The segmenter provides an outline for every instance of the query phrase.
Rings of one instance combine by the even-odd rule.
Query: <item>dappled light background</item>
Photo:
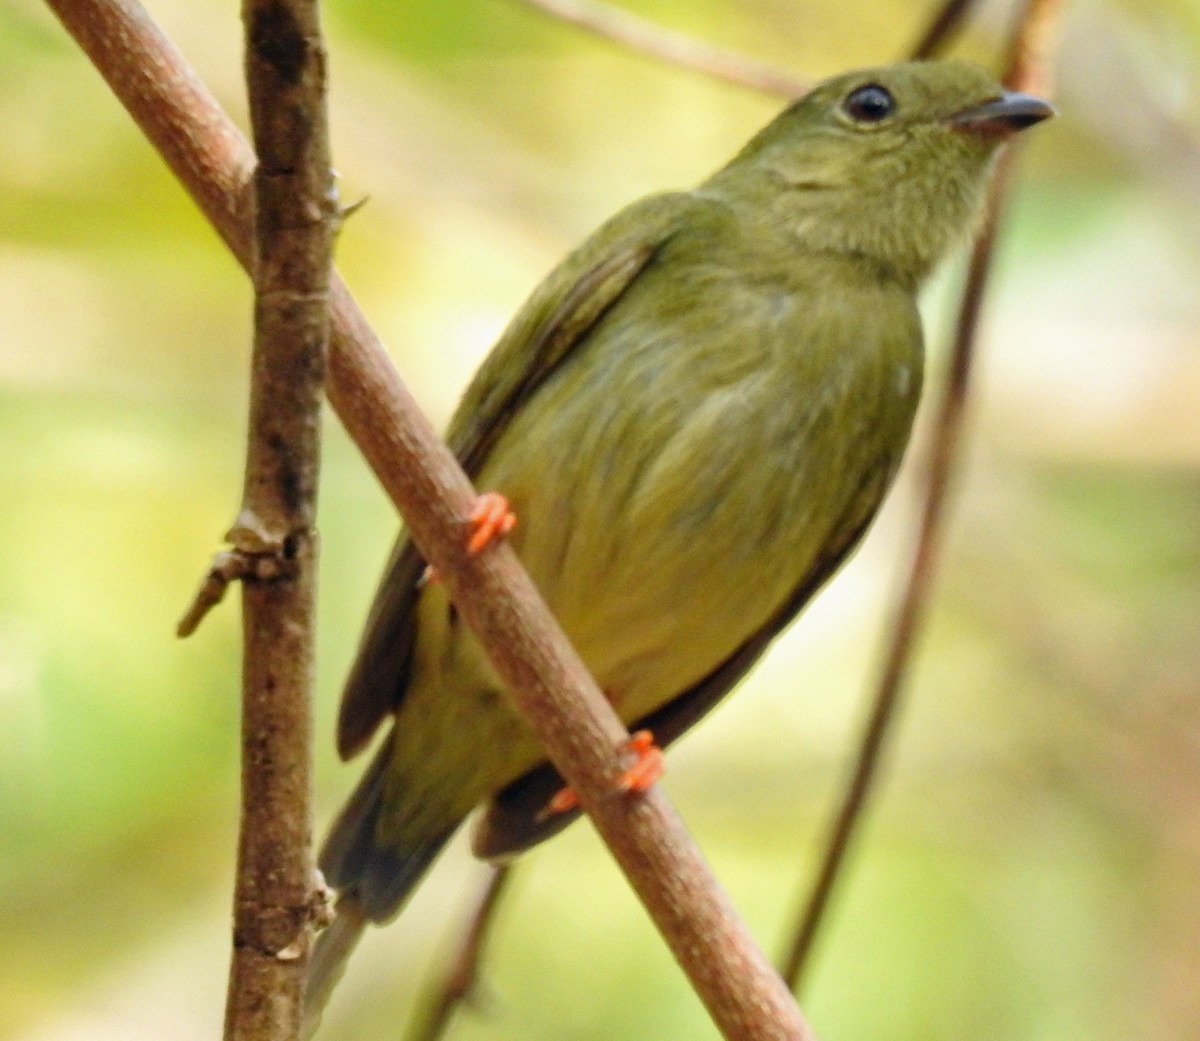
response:
[[[1200,98],[1200,11],[1188,0],[1074,4],[1063,45],[1059,120],[1032,133],[988,305],[968,456],[933,613],[885,780],[820,945],[803,1004],[823,1041],[1181,1039],[1200,1022]],[[235,511],[240,491],[251,301],[246,281],[63,31],[35,0],[0,5],[0,563],[0,1038],[27,1041],[214,1039],[222,1021],[237,806],[238,622],[233,601],[182,644],[172,630]],[[527,292],[568,247],[623,203],[655,189],[692,184],[726,159],[781,103],[629,54],[502,0],[346,0],[328,5],[335,156],[345,202],[369,198],[342,231],[337,261],[421,402],[442,423],[475,365]],[[911,525],[918,455],[862,552],[731,700],[671,754],[666,786],[763,943],[778,951],[802,895],[866,696]],[[490,958],[482,1000],[456,1020],[458,1039],[708,1038],[716,1033],[586,823],[524,861]],[[322,490],[317,789],[321,830],[362,767],[337,763],[331,733],[339,686],[397,523],[391,507],[331,417]],[[901,55],[919,35],[925,7],[891,0],[631,2],[629,8],[814,78]],[[446,946],[482,872],[456,842],[399,922],[368,937],[326,1016],[326,1037],[399,1038],[414,993]],[[150,9],[234,114],[243,112],[237,5],[157,0]],[[1010,6],[989,1],[954,50],[997,66]],[[953,308],[957,269],[926,294],[935,380]]]

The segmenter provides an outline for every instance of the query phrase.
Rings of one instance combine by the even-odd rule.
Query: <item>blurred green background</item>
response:
[[[934,612],[887,777],[822,943],[804,1006],[824,1041],[1194,1038],[1200,1017],[1200,10],[1191,0],[1073,4],[1062,51],[1060,120],[1033,133],[989,303],[969,456]],[[223,607],[185,644],[171,633],[239,501],[251,298],[244,278],[62,30],[35,0],[5,0],[0,18],[0,1038],[30,1041],[214,1039],[222,1018],[237,800],[238,609]],[[338,262],[416,393],[439,423],[508,316],[563,251],[621,204],[648,191],[693,183],[727,158],[780,103],[631,55],[502,0],[344,0],[325,8],[332,55],[334,144],[344,200],[371,199],[342,232]],[[857,725],[912,522],[912,467],[862,552],[729,703],[672,754],[666,785],[752,926],[771,951],[783,944]],[[716,1034],[587,824],[581,824],[524,861],[487,970],[486,1001],[457,1020],[457,1039],[705,1038]],[[331,418],[323,488],[317,786],[322,827],[361,768],[337,764],[330,737],[339,684],[397,523],[390,506]],[[887,0],[703,0],[687,5],[639,0],[629,8],[813,77],[899,56],[920,33],[926,6]],[[326,1037],[398,1038],[414,993],[453,931],[481,873],[458,841],[398,923],[368,937],[326,1018]],[[237,5],[160,0],[151,11],[240,120],[242,109]],[[955,50],[997,65],[1011,8],[988,2]],[[959,271],[934,286],[927,299],[935,380]]]

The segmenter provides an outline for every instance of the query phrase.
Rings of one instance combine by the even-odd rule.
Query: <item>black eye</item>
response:
[[[843,111],[856,122],[867,124],[878,123],[890,116],[895,111],[896,103],[892,94],[883,86],[876,84],[869,84],[853,90],[843,102]]]

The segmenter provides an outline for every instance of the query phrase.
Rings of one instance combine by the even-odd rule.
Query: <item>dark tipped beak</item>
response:
[[[1044,100],[1033,95],[1015,92],[1005,92],[1001,96],[964,110],[949,118],[951,125],[977,133],[1006,137],[1036,124],[1056,114],[1054,107]]]

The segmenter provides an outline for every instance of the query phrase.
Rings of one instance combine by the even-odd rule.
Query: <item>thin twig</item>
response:
[[[563,635],[510,547],[502,543],[474,557],[464,551],[462,529],[476,496],[460,467],[411,399],[387,353],[337,276],[331,285],[333,330],[327,388],[331,403],[406,520],[409,531],[427,561],[442,575],[465,621],[477,633],[518,709],[575,792],[723,1034],[732,1041],[802,1041],[813,1036],[793,999],[704,862],[698,849],[659,787],[632,798],[612,798],[626,767],[627,732]],[[47,0],[244,264],[250,260],[248,230],[240,218],[250,152],[207,91],[134,0]]]
[[[708,44],[597,0],[518,0],[526,5],[554,18],[585,29],[599,36],[657,60],[693,71],[740,86],[788,98],[797,97],[807,92],[811,85],[784,70],[750,59],[739,53]]]
[[[1064,23],[1064,10],[1067,0],[1027,0],[1018,28],[1013,37],[1009,51],[1005,81],[1010,88],[1053,97],[1055,79],[1056,59]]]
[[[798,989],[848,851],[860,826],[908,678],[914,645],[926,617],[946,523],[946,505],[959,471],[963,431],[977,332],[1001,215],[1019,146],[1014,144],[1000,157],[989,191],[985,218],[971,254],[946,380],[932,426],[927,483],[908,574],[896,605],[872,705],[859,745],[853,770],[827,838],[816,881],[803,911],[781,973],[793,991]],[[1015,29],[1006,83],[1015,89],[1048,88],[1055,36],[1061,15],[1061,0],[1028,0]]]
[[[937,11],[918,42],[911,50],[911,57],[916,60],[923,60],[933,58],[947,47],[961,28],[966,16],[977,0],[947,0]]]
[[[910,568],[895,613],[871,711],[859,743],[855,764],[825,845],[823,861],[781,974],[792,988],[797,989],[849,847],[861,821],[907,678],[915,637],[923,626],[945,523],[945,503],[956,469],[972,358],[975,328],[994,243],[995,225],[1004,179],[998,169],[988,201],[988,216],[973,249],[948,378],[934,423],[933,442],[930,447],[929,474]]]
[[[221,603],[230,585],[249,576],[262,581],[270,581],[280,578],[286,572],[295,570],[294,563],[275,553],[247,553],[236,550],[223,550],[216,553],[187,611],[178,624],[176,632],[178,637],[187,637],[193,634],[211,609]]]
[[[252,362],[248,447],[243,504],[228,538],[242,559],[243,623],[242,806],[234,900],[234,942],[225,1019],[225,1041],[294,1041],[300,1030],[308,956],[323,902],[313,862],[311,789],[312,699],[317,545],[314,527],[320,455],[320,420],[329,336],[329,286],[335,217],[325,104],[325,54],[318,21],[317,0],[245,0],[246,75],[258,162],[255,173],[255,335]],[[278,573],[264,580],[250,562],[279,562]]]
[[[456,1009],[471,1000],[476,993],[480,964],[503,896],[511,879],[512,865],[492,869],[476,900],[474,909],[458,941],[457,949],[446,968],[418,1000],[418,1009],[406,1036],[406,1041],[436,1041],[443,1036]]]

